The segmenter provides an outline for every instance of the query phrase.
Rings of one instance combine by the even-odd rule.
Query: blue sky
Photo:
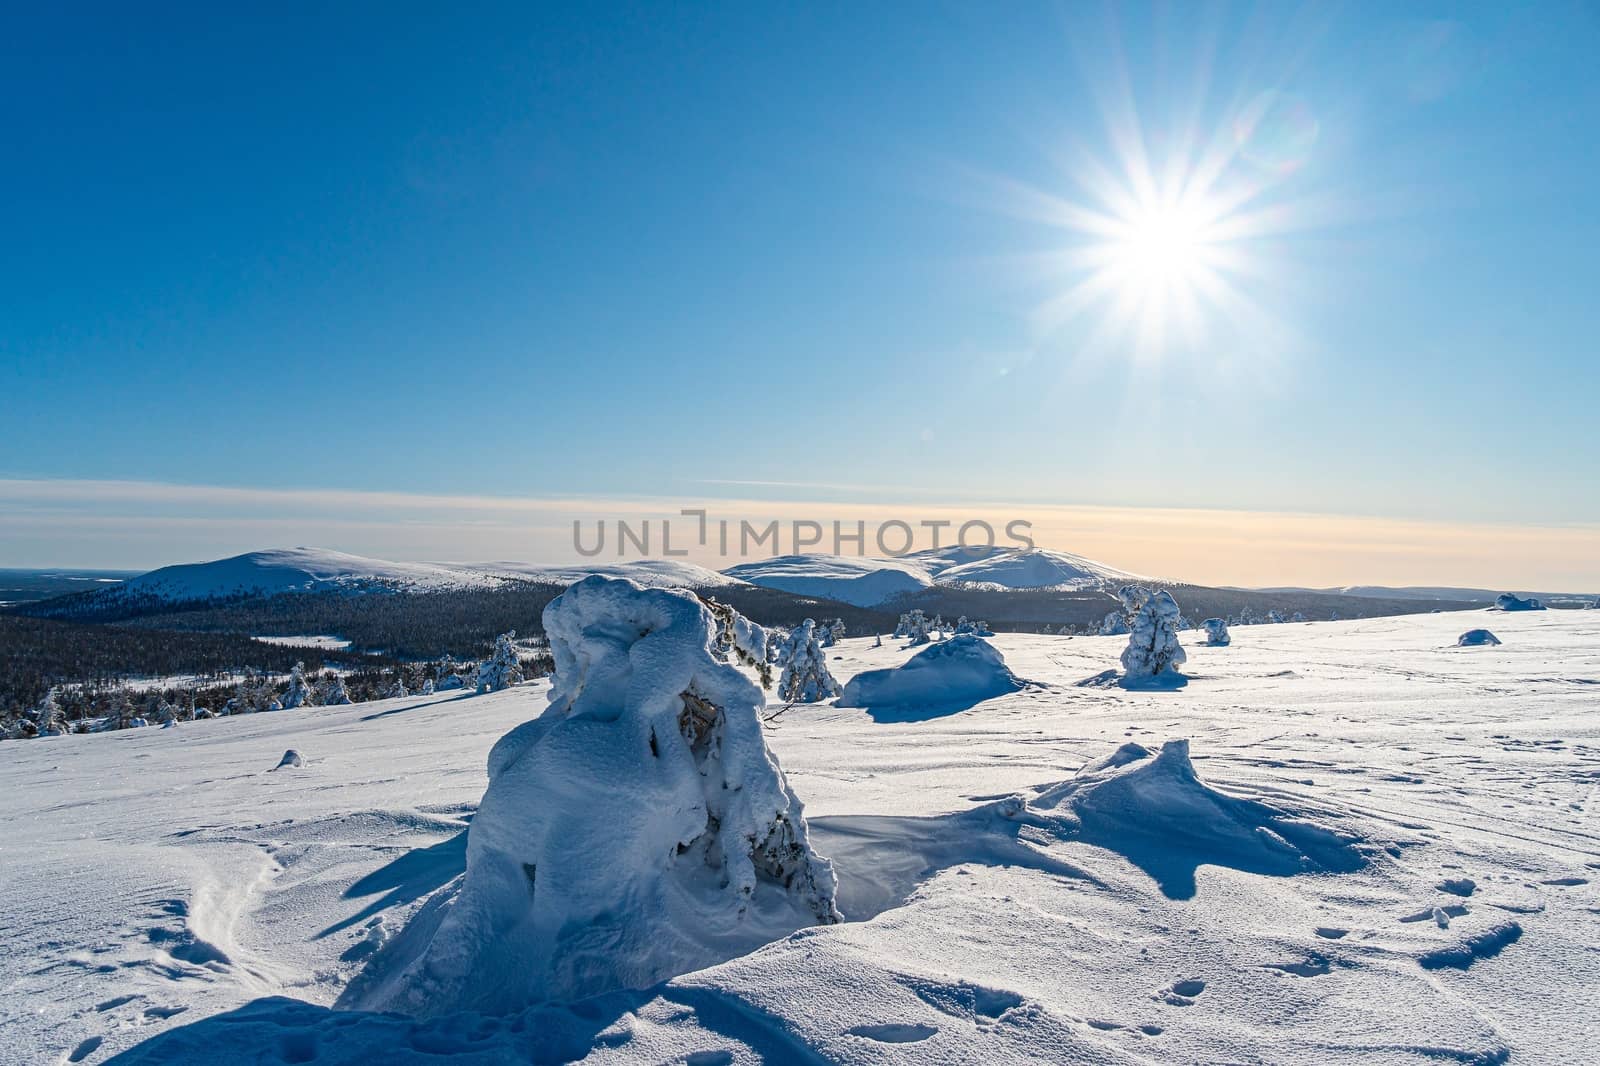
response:
[[[243,14],[210,5],[151,14],[85,9],[7,15],[0,56],[7,166],[0,168],[0,479],[433,494],[984,503],[1226,509],[1573,527],[1600,523],[1593,410],[1600,395],[1600,219],[1593,178],[1600,166],[1600,20],[1591,8],[1554,2],[1523,5],[785,5],[486,7],[428,15],[352,5]],[[1227,240],[1223,297],[1198,297],[1184,331],[1175,305],[1122,283],[1055,315],[1106,240],[1069,222],[1081,208],[1125,224],[1104,193],[1129,182],[1132,145],[1173,187],[1204,188],[1184,210],[1221,233],[1235,193],[1247,235]],[[111,536],[63,541],[35,509],[26,532],[0,537],[1,563],[54,565],[66,541],[80,564],[144,565]],[[1157,341],[1114,319],[1115,304],[1141,298],[1168,327]],[[294,531],[231,529],[214,547],[244,549]],[[194,503],[171,517],[216,518]]]

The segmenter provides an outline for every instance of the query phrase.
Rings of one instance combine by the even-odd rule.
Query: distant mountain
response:
[[[464,568],[449,568],[435,564],[390,562],[324,549],[303,547],[258,551],[209,562],[176,565],[158,569],[96,594],[101,598],[158,599],[174,602],[199,601],[300,592],[399,590],[412,591],[497,587],[507,578]]]
[[[1282,587],[1255,590],[1267,593],[1311,592],[1371,599],[1391,599],[1434,600],[1455,603],[1493,603],[1500,594],[1509,591],[1521,597],[1533,597],[1544,601],[1560,603],[1593,601],[1596,597],[1594,593],[1544,592],[1521,589],[1499,589],[1428,586],[1347,586],[1331,588]]]
[[[479,564],[443,564],[453,568],[550,584],[568,585],[590,575],[628,578],[645,587],[676,588],[719,588],[745,584],[737,578],[720,573],[714,570],[676,559],[644,559],[631,562],[569,565],[498,562]]]
[[[1137,580],[1137,576],[1070,553],[1035,548],[993,553],[984,558],[937,571],[936,583],[947,586],[986,587],[1005,589],[1077,589],[1098,588],[1109,584]]]
[[[782,556],[735,565],[721,572],[726,576],[741,581],[798,595],[830,599],[862,607],[872,607],[904,594],[915,592],[933,585],[933,581],[923,563],[911,560],[815,554]]]
[[[722,573],[758,585],[804,595],[824,597],[861,606],[876,606],[936,586],[1000,591],[1026,589],[1089,590],[1134,579],[1135,575],[1069,553],[1039,549],[964,548],[958,546],[911,553],[894,559],[819,554],[785,556],[737,564]]]

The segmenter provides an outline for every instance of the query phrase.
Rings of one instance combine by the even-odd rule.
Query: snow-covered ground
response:
[[[859,606],[874,606],[905,593],[913,593],[933,584],[923,564],[909,559],[891,559],[825,554],[785,555],[738,564],[723,571],[725,575],[739,580],[804,596],[827,598]]]
[[[742,957],[645,989],[503,1017],[448,1016],[425,1021],[328,1009],[348,982],[433,891],[460,873],[492,743],[545,708],[544,681],[485,696],[440,695],[0,745],[0,1063],[505,1063],[580,1057],[596,1062],[973,1062],[1588,1063],[1600,1038],[1600,612],[1550,611],[1491,615],[1501,647],[1455,647],[1470,618],[1456,614],[1234,629],[1232,647],[1211,648],[1186,632],[1188,686],[1163,692],[1076,685],[1116,664],[1124,638],[995,637],[1009,669],[1038,684],[953,712],[888,719],[828,704],[791,706],[768,724],[765,736],[806,809],[813,845],[833,860],[845,923],[805,929]],[[865,638],[829,650],[838,680],[905,662],[911,652]],[[305,765],[274,770],[287,748],[301,752]]]
[[[346,650],[352,646],[352,641],[332,635],[290,635],[286,636],[258,635],[252,638],[265,643],[290,647],[300,647],[331,651]]]

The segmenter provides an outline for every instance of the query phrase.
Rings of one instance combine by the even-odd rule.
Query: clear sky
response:
[[[926,4],[485,5],[425,15],[380,5],[123,9],[100,5],[8,12],[0,31],[0,565],[149,565],[294,542],[410,557],[529,556],[545,542],[477,539],[440,499],[767,501],[775,508],[1081,508],[1338,516],[1339,522],[1483,533],[1484,557],[1428,561],[1423,535],[1413,565],[1323,545],[1312,568],[1263,543],[1200,575],[1271,585],[1315,573],[1335,579],[1600,584],[1600,435],[1593,427],[1600,387],[1600,18],[1589,4],[1166,5]],[[428,535],[399,540],[373,493],[433,516]],[[316,521],[284,502],[320,489]],[[1050,546],[1082,551],[1069,521]],[[1122,565],[1115,529],[1096,553]],[[223,489],[260,493],[246,512]]]

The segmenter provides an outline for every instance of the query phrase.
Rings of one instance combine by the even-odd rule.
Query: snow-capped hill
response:
[[[900,594],[915,592],[934,583],[923,566],[908,560],[816,554],[782,556],[735,565],[721,572],[727,577],[799,595],[831,599],[861,607],[876,606]]]
[[[390,562],[324,549],[302,547],[251,552],[222,560],[165,567],[143,575],[98,595],[109,597],[154,598],[177,602],[249,596],[271,596],[290,592],[355,591],[374,589],[425,591],[465,588],[494,588],[504,583],[504,578],[464,568],[456,569],[431,564]]]
[[[1089,588],[1133,579],[1137,576],[1073,554],[1036,548],[1011,551],[997,551],[983,558],[939,571],[935,580],[943,585],[980,586],[1014,589]]]
[[[544,583],[568,585],[592,575],[614,578],[627,578],[646,588],[702,588],[735,586],[744,582],[705,567],[677,559],[644,559],[629,562],[567,565],[500,562],[477,564],[460,564],[466,569]]]

